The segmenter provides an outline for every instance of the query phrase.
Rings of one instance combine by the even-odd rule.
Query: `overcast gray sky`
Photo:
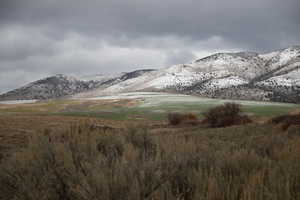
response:
[[[243,50],[264,52],[287,47],[291,45],[300,44],[300,0],[294,0],[84,0],[0,0],[0,93],[21,86],[26,83],[43,77],[60,73],[72,75],[107,74],[128,71],[143,68],[158,68],[174,64],[185,63],[210,54],[222,51],[230,52]]]

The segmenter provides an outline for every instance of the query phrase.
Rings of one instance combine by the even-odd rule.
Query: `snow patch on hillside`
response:
[[[39,100],[13,100],[9,101],[0,101],[0,104],[10,105],[17,104],[28,104],[35,103]]]
[[[256,96],[260,96],[255,100],[265,99],[268,96],[267,100],[274,100],[284,101],[284,96],[290,93],[290,88],[283,88],[283,86],[292,87],[294,97],[288,102],[300,102],[300,97],[298,98],[297,93],[300,87],[300,47],[293,46],[289,48],[264,54],[260,54],[251,52],[227,53],[218,53],[195,61],[188,64],[175,65],[157,70],[145,69],[121,74],[114,76],[99,75],[82,77],[72,77],[61,75],[50,77],[34,82],[23,87],[0,96],[3,100],[22,99],[44,99],[55,98],[70,95],[75,95],[75,97],[92,97],[137,91],[173,91],[192,94],[204,95],[210,97],[252,99]],[[272,90],[276,91],[276,98],[273,98]],[[263,87],[253,88],[257,86]],[[268,86],[267,88],[262,86]]]

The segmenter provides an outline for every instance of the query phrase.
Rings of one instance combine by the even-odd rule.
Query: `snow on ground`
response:
[[[292,47],[287,49],[259,55],[260,54],[245,52],[247,53],[226,53],[216,54],[206,58],[198,60],[188,64],[181,64],[163,68],[159,70],[150,72],[140,76],[122,81],[109,86],[82,93],[74,96],[81,97],[96,97],[106,95],[114,95],[120,93],[146,90],[150,91],[154,89],[162,90],[171,88],[179,91],[183,88],[192,86],[201,82],[206,81],[203,86],[207,92],[216,90],[222,88],[247,84],[255,78],[272,72],[272,76],[280,76],[289,73],[295,76],[281,77],[276,84],[275,82],[277,78],[271,80],[272,84],[277,85],[290,85],[295,83],[300,84],[297,82],[288,79],[300,80],[297,78],[300,73],[297,71],[300,61],[294,60],[300,55],[299,48]],[[281,69],[276,69],[282,65],[287,64],[291,60],[295,63],[285,66]]]
[[[34,103],[38,101],[39,100],[12,100],[10,101],[0,101],[0,104],[12,105],[13,104],[25,104]]]
[[[173,104],[197,104],[218,105],[223,104],[227,102],[235,102],[243,105],[264,106],[294,106],[294,104],[281,103],[267,102],[252,101],[230,100],[216,99],[206,98],[195,96],[179,94],[164,93],[156,92],[132,92],[128,93],[122,93],[117,95],[107,96],[102,96],[90,98],[75,98],[73,99],[88,100],[107,100],[130,99],[141,99],[142,103],[138,107],[153,107],[162,105]]]
[[[130,92],[128,93],[121,93],[117,95],[102,96],[89,98],[74,98],[72,99],[89,100],[106,100],[123,99],[134,99],[147,98],[162,97],[179,96],[187,96],[189,95],[173,94],[168,93],[152,92]]]
[[[264,71],[265,70],[260,67],[263,63],[263,61],[256,56],[253,56],[253,55],[249,53],[249,55],[240,56],[241,53],[232,54],[228,54],[224,53],[225,54],[217,54],[212,56],[208,59],[201,60],[196,62],[192,63],[192,66],[196,69],[203,72],[216,72],[219,76],[236,75],[241,77],[247,80],[249,80],[253,78]]]
[[[201,104],[206,105],[218,105],[230,102],[234,102],[242,105],[253,106],[294,106],[294,104],[279,103],[269,102],[249,101],[235,100],[230,100],[216,99],[206,98],[194,96],[184,95],[186,96],[179,96],[174,95],[170,96],[163,96],[165,97],[158,96],[150,98],[145,98],[144,102],[139,106],[142,107],[153,107],[162,105],[175,104],[189,104],[189,105],[193,104],[197,105]]]
[[[215,79],[211,81],[206,84],[205,83],[206,87],[210,87],[215,86],[211,89],[216,88],[225,88],[233,86],[236,86],[248,83],[248,82],[236,76],[234,76],[230,77],[217,79]]]
[[[188,86],[195,82],[197,80],[201,80],[201,76],[195,73],[189,75],[179,74],[166,74],[157,78],[152,80],[145,84],[144,88],[148,88],[151,87],[159,89],[163,89],[171,86],[175,86],[179,84],[182,86]]]
[[[277,85],[290,87],[300,85],[300,79],[291,79],[288,77],[283,76],[279,76],[277,77],[273,77],[265,81],[262,81],[256,84],[259,85],[272,86]]]
[[[287,64],[292,60],[296,59],[299,55],[300,54],[299,47],[291,47],[280,51],[270,52],[272,53],[262,54],[258,56],[267,61],[273,61],[270,63],[272,64],[267,67],[271,68],[268,70],[272,70]]]
[[[285,50],[281,53],[280,58],[279,64],[284,64],[291,60],[291,59],[296,58],[296,57],[299,53],[298,51],[293,49],[294,48],[289,48]]]
[[[278,55],[279,55],[280,51],[274,51],[274,52],[262,54],[259,55],[259,57],[267,61]]]

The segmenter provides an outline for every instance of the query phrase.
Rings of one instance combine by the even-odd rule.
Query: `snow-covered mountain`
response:
[[[123,81],[84,93],[76,95],[82,97],[91,97],[102,95],[108,95],[121,92],[140,91],[171,91],[189,94],[195,94],[210,97],[235,99],[256,100],[265,100],[300,103],[300,46],[294,46],[292,47],[265,54],[261,54],[250,52],[228,53],[219,53],[195,61],[191,63],[171,66],[156,71],[152,71],[128,80]]]
[[[68,76],[60,74],[42,79],[28,84],[22,87],[8,92],[4,94],[0,95],[0,100],[21,100],[44,99],[50,99],[57,98],[74,95],[80,93],[90,91],[97,88],[104,88],[122,81],[125,81],[131,78],[142,75],[144,72],[153,71],[155,70],[137,70],[137,71],[126,73],[122,73],[118,75],[112,75],[108,76],[99,74],[94,76],[82,76],[78,77]]]
[[[48,87],[36,90],[37,82],[3,95],[0,98],[11,96],[11,99],[25,97],[29,97],[23,95],[25,91],[30,91],[31,94],[39,90],[42,95],[35,95],[35,97],[50,98],[66,95],[75,94],[75,97],[94,97],[102,95],[109,95],[122,92],[139,91],[168,91],[205,96],[209,97],[254,100],[265,100],[300,103],[300,46],[293,46],[288,48],[264,54],[260,54],[252,52],[226,53],[218,53],[195,61],[187,64],[176,65],[156,70],[139,70],[104,79],[100,78],[96,79],[69,81],[72,86],[71,91],[67,85],[62,86],[56,85],[57,91],[52,97]],[[63,92],[59,92],[60,88],[68,88]]]
[[[60,74],[53,76],[30,83],[20,88],[11,91],[4,94],[0,95],[0,100],[16,100],[39,99],[45,99],[56,98],[64,96],[70,95],[89,90],[95,88],[99,85],[99,81],[92,80],[88,81],[79,80],[74,77],[67,76]]]

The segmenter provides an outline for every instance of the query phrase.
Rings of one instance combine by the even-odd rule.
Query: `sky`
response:
[[[0,0],[0,93],[19,87],[29,82],[56,74],[62,74],[78,76],[97,74],[113,74],[145,68],[160,68],[177,64],[188,63],[198,58],[204,57],[217,52],[230,52],[247,51],[266,52],[300,44],[300,0],[294,0],[138,0]]]

